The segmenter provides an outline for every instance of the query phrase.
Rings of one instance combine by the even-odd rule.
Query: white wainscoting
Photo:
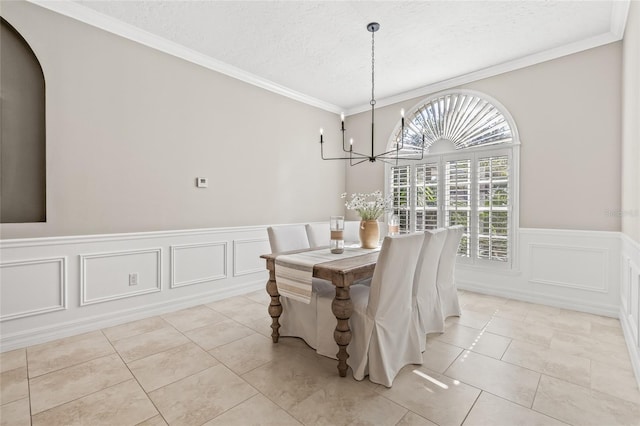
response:
[[[0,240],[0,250],[2,281],[0,285],[0,349],[4,351],[35,344],[197,305],[264,288],[268,277],[264,261],[258,256],[271,252],[265,226],[85,236]],[[136,273],[138,283],[130,286],[129,275]]]
[[[459,288],[521,300],[614,317],[618,317],[619,307],[620,253],[620,233],[612,232],[536,229],[521,228],[517,239],[518,243],[515,262],[516,267],[511,270],[503,270],[475,267],[459,263],[456,270],[456,281]]]
[[[622,259],[621,277],[620,284],[620,306],[619,315],[633,368],[640,387],[640,245],[625,234],[622,234],[622,249],[621,247]]]

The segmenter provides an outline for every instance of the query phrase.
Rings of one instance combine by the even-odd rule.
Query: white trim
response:
[[[223,233],[253,231],[264,231],[266,235],[266,227],[272,225],[263,225],[261,226],[231,227],[213,228],[206,228],[179,230],[139,232],[106,234],[97,234],[66,236],[43,237],[11,239],[0,240],[0,249],[7,249],[68,244],[82,244],[145,239],[175,237],[210,235]]]
[[[146,249],[108,252],[93,254],[79,254],[80,264],[80,306],[83,306],[132,297],[144,294],[160,292],[162,284],[162,248]],[[141,254],[146,254],[148,253],[155,253],[156,257],[157,279],[155,287],[134,291],[122,293],[115,295],[91,299],[87,298],[86,260],[90,259],[94,259]]]
[[[615,37],[619,39],[623,38],[627,21],[627,18],[631,0],[624,0],[620,1],[614,1],[612,5],[611,16],[610,31],[613,37]]]
[[[151,48],[188,61],[252,85],[323,110],[338,114],[342,112],[343,108],[280,85],[274,82],[203,54],[194,50],[113,18],[71,1],[27,0],[39,6],[125,38]]]
[[[42,308],[19,312],[7,315],[0,315],[0,322],[33,316],[67,309],[67,259],[66,255],[61,257],[43,258],[4,262],[0,263],[0,269],[7,267],[53,263],[58,263],[60,272],[59,275],[59,289],[60,297],[58,305]]]
[[[263,271],[265,268],[257,267],[252,269],[248,269],[243,271],[238,271],[236,260],[238,259],[238,255],[237,250],[239,245],[248,243],[252,243],[269,242],[268,238],[263,238],[261,239],[238,239],[233,241],[233,260],[234,258],[233,267],[233,276],[236,277],[250,274]]]
[[[171,289],[207,282],[223,279],[227,278],[227,241],[223,241],[219,242],[212,242],[193,244],[170,245],[170,262],[171,272],[170,287]],[[176,265],[175,264],[175,255],[176,251],[192,248],[201,247],[215,247],[218,246],[224,246],[222,263],[223,261],[223,272],[222,274],[199,278],[187,281],[177,282],[175,278]]]

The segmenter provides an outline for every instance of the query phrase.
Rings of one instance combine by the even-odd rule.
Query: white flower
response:
[[[382,191],[378,190],[369,194],[361,193],[351,194],[351,200],[346,202],[345,205],[349,210],[354,210],[358,212],[362,220],[377,220],[386,211],[390,210],[392,205],[392,199],[390,196],[386,198],[382,196]],[[346,198],[346,193],[342,193],[341,198]]]

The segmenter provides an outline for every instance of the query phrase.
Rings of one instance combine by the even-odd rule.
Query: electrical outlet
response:
[[[134,286],[138,285],[138,273],[130,273],[129,276],[129,286]]]

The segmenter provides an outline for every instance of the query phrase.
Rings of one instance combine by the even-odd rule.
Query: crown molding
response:
[[[618,41],[623,38],[629,8],[631,0],[612,1],[610,28],[609,32],[589,38],[509,61],[435,83],[389,97],[376,100],[376,107],[382,107],[445,90],[476,81],[562,57]],[[369,103],[348,109],[345,113],[346,116],[352,115],[370,110],[371,107]]]
[[[69,0],[54,1],[46,0],[26,0],[29,2],[87,24],[196,64],[247,83],[311,106],[337,114],[343,112],[348,116],[370,110],[369,103],[347,109],[298,92],[223,62],[204,55],[196,51],[105,15]],[[530,66],[621,40],[623,36],[631,0],[612,1],[610,32],[496,65],[428,85],[389,97],[376,100],[376,107],[383,107],[433,93]]]
[[[54,1],[46,0],[27,0],[28,2],[92,26],[98,28],[157,50],[185,60],[258,87],[320,109],[339,114],[343,108],[285,87],[276,83],[253,74],[221,61],[214,59],[196,51],[158,36],[146,31],[100,13],[69,0]]]

